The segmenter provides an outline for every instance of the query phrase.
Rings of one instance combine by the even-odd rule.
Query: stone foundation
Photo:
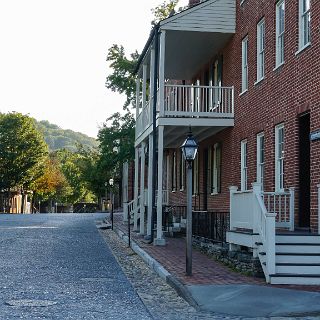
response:
[[[229,247],[228,244],[214,244],[203,238],[193,238],[193,246],[210,257],[217,261],[221,262],[225,265],[236,271],[247,275],[264,278],[264,274],[260,263],[259,258],[254,258],[251,252],[240,248],[236,251],[229,251]]]

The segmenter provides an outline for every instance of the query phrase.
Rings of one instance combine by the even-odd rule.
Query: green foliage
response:
[[[179,1],[180,0],[172,0],[168,1],[164,1],[163,3],[151,10],[154,16],[154,20],[151,21],[152,25],[156,25],[156,24],[170,16],[170,15],[175,13],[175,10]]]
[[[88,171],[89,167],[87,165],[91,160],[91,154],[88,150],[87,155],[82,152],[73,152],[63,149],[56,152],[56,157],[60,162],[61,166],[61,170],[67,181],[72,191],[69,195],[66,196],[66,202],[72,203],[81,202],[94,202],[95,197],[91,190],[90,186],[90,182],[88,180]]]
[[[58,126],[47,121],[43,121],[37,122],[36,120],[36,125],[38,129],[42,132],[45,140],[49,147],[49,151],[53,151],[62,149],[66,149],[70,151],[77,152],[77,145],[82,145],[88,147],[93,147],[93,148],[98,146],[97,140],[84,134],[79,132],[75,132],[71,130],[66,130],[62,129]]]
[[[37,130],[33,119],[26,115],[19,113],[12,112],[7,114],[0,114],[0,187],[4,189],[9,189],[15,187],[28,187],[30,183],[42,174],[46,157],[48,153],[47,146],[40,132]]]
[[[114,44],[108,51],[107,57],[106,61],[110,62],[110,67],[113,71],[106,79],[106,87],[113,91],[121,94],[125,94],[126,98],[126,101],[123,107],[125,110],[131,103],[134,107],[135,105],[136,88],[135,77],[133,74],[136,64],[139,58],[139,54],[136,52],[130,55],[130,59],[126,57],[124,47]]]
[[[104,182],[109,180],[112,177],[115,181],[119,183],[121,179],[122,166],[124,162],[132,160],[134,157],[135,121],[133,116],[129,111],[124,115],[120,115],[120,113],[116,113],[109,117],[103,125],[98,134],[99,147],[100,153],[100,158],[97,164],[97,171],[100,178],[100,185],[104,186]]]

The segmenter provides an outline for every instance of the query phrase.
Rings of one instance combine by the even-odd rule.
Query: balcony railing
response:
[[[234,113],[233,94],[233,87],[197,86],[199,85],[165,85],[165,98],[164,107],[165,115],[171,115],[192,116],[194,115],[208,117],[227,116]]]
[[[162,104],[160,100],[159,89],[157,92],[157,116],[159,115],[166,117],[175,117],[220,118],[233,118],[234,114],[234,87],[203,86],[193,85],[178,85],[166,84],[164,87],[164,100]],[[136,123],[136,139],[152,124],[152,118],[153,96],[142,109],[137,118]],[[161,111],[161,106],[164,109]]]

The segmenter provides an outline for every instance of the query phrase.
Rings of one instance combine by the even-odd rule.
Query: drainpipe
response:
[[[157,146],[157,138],[156,131],[157,129],[156,124],[157,92],[158,86],[157,84],[159,64],[159,43],[158,39],[159,35],[159,23],[155,28],[155,40],[154,44],[155,48],[155,54],[154,73],[153,90],[154,94],[153,105],[153,130],[152,128],[153,136],[153,153],[152,158],[153,156],[152,177],[153,175],[152,184],[152,204],[151,227],[151,243],[154,239],[154,223],[156,215],[157,207],[156,209],[155,198],[156,181],[157,169],[157,158],[156,154]]]

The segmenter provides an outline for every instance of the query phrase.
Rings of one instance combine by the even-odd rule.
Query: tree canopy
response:
[[[40,132],[36,129],[33,119],[26,115],[19,113],[11,112],[13,113],[3,114],[0,115],[0,185],[2,189],[9,189],[15,187],[21,187],[30,185],[31,182],[42,174],[44,167],[45,160],[48,154],[48,149],[43,137]]]

